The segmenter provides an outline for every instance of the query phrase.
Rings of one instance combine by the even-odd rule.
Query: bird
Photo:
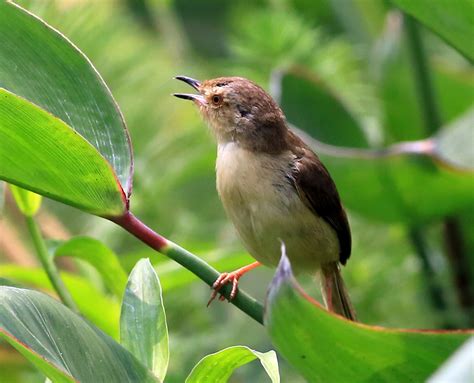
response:
[[[341,274],[340,264],[345,265],[351,254],[351,233],[349,223],[335,184],[328,171],[319,158],[310,148],[290,127],[283,112],[276,102],[262,87],[244,77],[220,77],[201,82],[188,76],[176,76],[175,78],[193,87],[196,93],[173,93],[176,97],[192,101],[198,108],[217,141],[216,180],[217,191],[226,213],[233,224],[245,248],[256,261],[233,272],[222,273],[212,286],[213,290],[209,304],[225,284],[232,283],[231,300],[236,296],[240,277],[261,264],[276,268],[281,255],[280,244],[284,243],[293,269],[297,273],[321,274],[321,285],[324,301],[329,310],[350,320],[356,320],[356,315]]]

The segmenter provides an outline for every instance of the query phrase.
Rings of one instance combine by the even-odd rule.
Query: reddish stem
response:
[[[219,276],[219,272],[213,268],[200,258],[168,240],[151,229],[134,216],[131,212],[127,211],[123,216],[117,217],[109,217],[110,220],[122,227],[150,247],[172,259],[193,273],[210,286],[212,286]],[[240,290],[236,297],[230,302],[240,309],[259,323],[263,324],[263,308],[261,304],[252,297]],[[224,286],[221,293],[229,299],[231,291],[231,286]]]
[[[110,218],[110,220],[122,227],[129,232],[146,244],[157,251],[161,253],[166,246],[167,246],[168,242],[164,237],[155,232],[135,217],[131,212],[127,211],[123,216]]]

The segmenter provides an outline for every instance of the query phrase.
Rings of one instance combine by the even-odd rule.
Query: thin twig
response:
[[[45,271],[54,289],[65,306],[78,313],[79,311],[69,292],[63,282],[59,274],[59,272],[53,260],[48,251],[45,243],[38,226],[34,218],[29,216],[25,216],[27,226],[35,248],[37,256]]]
[[[413,246],[421,261],[425,278],[427,283],[431,301],[433,306],[445,315],[447,311],[447,304],[440,285],[437,283],[435,272],[430,261],[428,247],[421,229],[417,228],[410,228],[409,232],[409,236]],[[452,327],[450,324],[446,327]]]
[[[465,312],[470,327],[474,326],[474,293],[469,271],[469,262],[466,256],[466,252],[464,245],[461,228],[459,223],[456,219],[447,217],[444,222],[444,233],[446,252],[451,266],[454,282],[456,287],[458,302]]]
[[[441,128],[442,124],[440,112],[436,101],[436,97],[430,74],[427,57],[417,22],[410,15],[405,15],[406,27],[408,44],[414,71],[414,77],[416,84],[420,102],[421,109],[424,121],[426,135],[433,135]],[[460,225],[457,219],[453,217],[446,217],[443,222],[444,228],[444,239],[447,257],[450,262],[459,303],[469,316],[474,307],[474,297],[469,287],[471,286],[471,277],[469,274],[469,264],[465,250],[465,243],[460,230]]]

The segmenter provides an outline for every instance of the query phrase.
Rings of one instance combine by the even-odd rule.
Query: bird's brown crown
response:
[[[269,152],[278,152],[284,149],[286,143],[287,127],[285,118],[280,108],[270,95],[259,86],[250,80],[239,77],[222,77],[201,82],[179,75],[177,78],[188,83],[198,91],[199,95],[183,94],[176,94],[177,97],[193,100],[198,106],[203,117],[210,125],[219,143],[234,142],[250,150]]]

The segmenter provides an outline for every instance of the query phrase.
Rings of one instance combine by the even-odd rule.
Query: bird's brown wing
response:
[[[301,142],[302,146],[298,145],[300,149],[296,154],[296,160],[289,176],[302,201],[316,214],[325,220],[336,231],[340,247],[339,261],[344,265],[350,256],[351,250],[351,236],[350,229],[346,214],[341,204],[339,195],[334,182],[331,177],[328,171],[315,154]]]

